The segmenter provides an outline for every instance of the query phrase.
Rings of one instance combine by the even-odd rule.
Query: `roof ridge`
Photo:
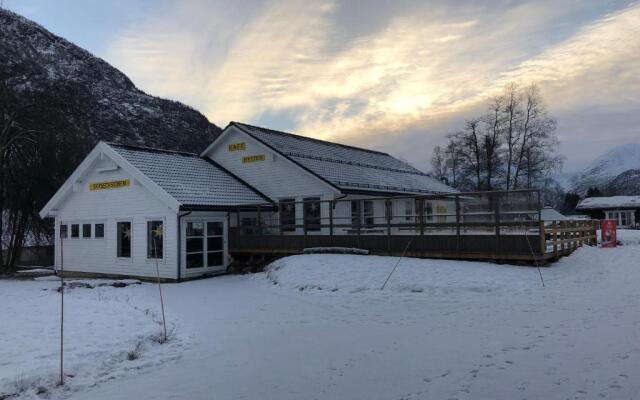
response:
[[[423,176],[431,176],[428,174],[413,168],[413,170],[407,169],[402,169],[382,166],[358,162],[356,161],[348,161],[342,160],[319,156],[308,155],[299,153],[291,152],[286,152],[287,155],[301,158],[305,158],[338,163],[350,165],[354,165],[387,171],[405,173]]]
[[[266,131],[274,134],[291,136],[300,139],[314,142],[327,145],[339,147],[371,153],[393,157],[389,153],[348,145],[305,136],[288,132],[281,131],[240,122],[235,121],[231,121],[230,124],[241,125]]]
[[[130,149],[134,150],[138,150],[150,152],[155,152],[172,154],[176,154],[201,158],[199,154],[189,152],[185,151],[173,150],[163,149],[146,146],[126,144],[112,142],[104,141],[108,145],[114,147],[118,147]]]

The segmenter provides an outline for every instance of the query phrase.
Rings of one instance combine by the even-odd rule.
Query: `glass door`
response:
[[[207,254],[207,267],[214,268],[224,268],[224,237],[223,222],[219,221],[207,221],[207,237],[206,248]]]
[[[187,222],[185,240],[186,238],[186,250],[185,254],[186,258],[186,269],[200,268],[204,267],[204,250],[205,252],[204,243],[204,222]]]
[[[206,220],[201,221],[187,221],[185,228],[185,245],[184,264],[188,270],[192,270],[202,268],[206,268],[215,271],[223,270],[226,268],[225,263],[224,226],[224,221]]]

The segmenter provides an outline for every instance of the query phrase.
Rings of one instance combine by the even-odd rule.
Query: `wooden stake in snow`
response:
[[[159,271],[157,249],[157,245],[156,241],[158,237],[161,240],[163,240],[163,227],[158,227],[152,232],[153,238],[152,243],[153,243],[155,263],[156,267],[157,278],[157,282],[159,291],[161,306],[162,317],[163,331],[163,336],[162,343],[166,342],[167,338],[166,322],[165,317],[163,298],[160,275]]]
[[[64,349],[64,269],[63,246],[63,237],[61,232],[60,239],[60,255],[61,253],[60,262],[60,282],[61,304],[60,331],[60,380],[59,384],[64,385],[63,355]]]
[[[396,263],[394,267],[386,279],[382,286],[380,290],[384,290],[385,287],[390,278],[397,268],[400,262],[405,255],[408,249],[412,242],[414,237],[412,237],[407,244],[401,256]]]

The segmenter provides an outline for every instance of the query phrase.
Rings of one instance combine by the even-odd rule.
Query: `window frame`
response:
[[[78,223],[71,223],[70,226],[70,233],[69,238],[72,239],[80,239],[80,224]],[[74,226],[75,226],[77,231],[75,237],[74,234]]]
[[[157,218],[151,217],[145,219],[146,253],[146,259],[149,261],[155,262],[156,260],[160,262],[164,262],[166,255],[166,223],[165,218]],[[161,257],[154,257],[151,255],[149,230],[150,224],[154,222],[160,222],[162,225],[163,234],[162,235],[162,252]]]
[[[91,239],[92,237],[93,232],[92,225],[91,223],[82,223],[81,226],[81,238],[84,239]],[[88,236],[85,236],[85,229],[88,225],[89,229]]]
[[[60,239],[68,239],[69,237],[69,224],[67,223],[60,223],[59,226],[59,235],[58,235]],[[63,226],[64,228],[64,237],[63,234]]]
[[[278,200],[278,208],[280,227],[281,232],[286,233],[295,233],[297,230],[296,221],[297,217],[296,209],[297,207],[295,198],[288,197],[286,198],[282,198]],[[287,223],[288,226],[285,229],[285,222],[284,224],[285,219],[283,213],[283,204],[286,204],[289,203],[293,205],[292,212],[292,217],[285,220],[288,221],[293,221],[293,224]]]
[[[105,225],[107,225],[103,222],[98,222],[93,224],[93,238],[96,239],[104,239],[106,234]],[[96,235],[97,229],[96,230],[97,225],[102,225],[102,236],[98,236]]]
[[[116,227],[115,234],[116,238],[116,258],[119,260],[124,260],[133,261],[133,219],[120,219],[115,221]],[[129,249],[129,256],[120,256],[120,239],[118,227],[119,223],[129,223],[130,228]]]
[[[414,218],[414,200],[412,199],[405,199],[404,202],[404,221],[407,222],[412,222]]]
[[[320,232],[322,228],[322,200],[321,196],[307,196],[302,199],[303,209],[303,224],[305,232]],[[312,217],[314,223],[309,223],[307,213],[308,211],[307,206],[313,203],[317,203],[318,209],[317,208],[318,216],[316,217]],[[318,223],[315,223],[316,218]]]

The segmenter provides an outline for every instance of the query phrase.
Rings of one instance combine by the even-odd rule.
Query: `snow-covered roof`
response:
[[[557,221],[568,220],[568,218],[562,214],[551,207],[545,207],[541,209],[541,219],[544,221]]]
[[[269,199],[212,161],[191,153],[161,150],[127,145],[109,144],[116,152],[180,203],[182,208],[197,207],[219,207],[266,203]]]
[[[406,163],[386,153],[339,144],[254,126],[242,123],[232,122],[231,124],[243,131],[332,185],[342,190],[349,190],[372,191],[402,193],[451,193],[455,190]]]
[[[592,209],[600,209],[623,208],[640,208],[640,196],[613,196],[611,197],[594,197],[586,198],[580,201],[576,208],[581,210]]]

